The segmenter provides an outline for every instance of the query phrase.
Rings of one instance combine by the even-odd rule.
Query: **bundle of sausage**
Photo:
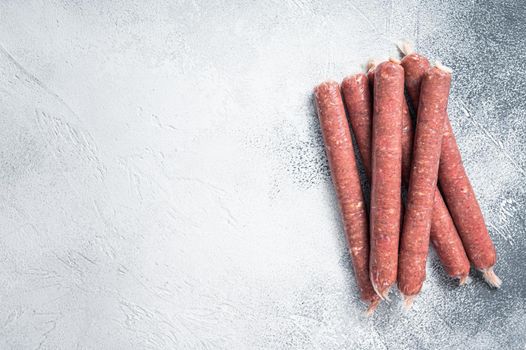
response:
[[[496,288],[502,283],[493,270],[496,260],[496,253],[478,203],[462,162],[460,153],[447,114],[447,105],[451,81],[451,70],[438,62],[432,67],[427,58],[412,51],[410,45],[404,44],[399,48],[404,56],[402,60],[393,59],[377,64],[370,61],[367,72],[345,78],[341,85],[331,81],[320,84],[315,90],[315,98],[331,174],[340,206],[346,236],[361,299],[369,304],[368,313],[372,313],[381,300],[387,300],[391,288],[396,282],[408,308],[421,289],[425,279],[428,250],[430,240],[447,274],[465,284],[472,263],[482,274],[487,283]],[[350,130],[354,135],[362,163],[371,186],[371,200],[369,213],[365,205]],[[416,127],[414,127],[408,104],[416,114]],[[407,189],[405,209],[402,202],[402,187]]]

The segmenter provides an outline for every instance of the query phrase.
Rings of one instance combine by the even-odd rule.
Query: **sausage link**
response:
[[[439,185],[453,221],[467,256],[476,268],[482,272],[487,283],[498,288],[502,283],[498,276],[494,273],[493,268],[496,262],[496,253],[495,248],[487,230],[481,210],[462,163],[461,156],[447,114],[446,114],[439,172]],[[412,84],[406,86],[409,95],[413,100],[418,97],[423,68],[430,63],[426,58],[415,53],[411,53],[402,59],[407,81],[412,81]],[[454,243],[451,234],[451,246],[455,246],[457,253],[461,251],[458,243]],[[453,254],[455,250],[451,250],[449,257],[453,263]],[[413,105],[416,112],[418,105]],[[433,221],[432,234],[435,225]],[[463,280],[467,278],[467,271]]]
[[[388,61],[377,66],[375,70],[373,113],[372,148],[371,215],[370,219],[371,231],[371,248],[370,269],[371,281],[376,292],[383,298],[387,299],[390,288],[396,281],[400,227],[401,193],[401,163],[402,111],[404,100],[404,71],[400,64]]]
[[[413,129],[411,120],[408,108],[406,103],[403,103],[402,110],[402,184],[409,176],[410,165],[411,159],[411,149],[413,133],[412,129]],[[374,70],[377,64],[377,63],[371,60],[368,64],[368,71],[367,75],[369,82],[369,88],[371,92],[370,94],[373,95],[374,93]],[[402,228],[404,211],[403,200],[400,207],[400,226]],[[409,145],[408,148],[404,146]],[[355,129],[359,129],[358,127]],[[352,119],[351,124],[352,126]]]
[[[315,97],[320,123],[333,182],[339,203],[350,254],[352,259],[354,271],[362,300],[370,303],[369,312],[373,312],[380,300],[372,287],[369,277],[369,243],[367,214],[364,201],[349,128],[341,95],[339,84],[335,82],[325,82],[315,88]]]
[[[370,179],[371,173],[371,129],[372,101],[367,74],[360,73],[346,78],[342,81],[342,90],[351,126],[353,130],[359,130],[362,132],[354,133],[363,165],[368,179]]]
[[[398,286],[406,301],[406,305],[410,305],[414,296],[420,292],[426,276],[426,262],[428,253],[430,230],[435,192],[436,190],[444,122],[444,115],[446,111],[451,79],[450,73],[436,67],[430,69],[424,76],[421,87],[419,106],[413,149],[413,156],[404,222],[400,242],[400,248],[398,278]]]
[[[435,192],[433,214],[432,216],[430,238],[441,262],[447,274],[452,277],[459,278],[461,284],[465,283],[469,274],[470,266],[468,258],[461,239],[448,209],[438,188],[438,187]],[[420,93],[420,87],[425,71],[430,68],[429,61],[423,56],[414,53],[410,53],[402,59],[401,63],[404,68],[406,89],[411,101],[417,101],[412,107],[415,112],[418,112],[418,104]]]
[[[435,194],[430,236],[431,241],[438,256],[447,274],[452,277],[460,279],[460,285],[466,282],[469,273],[470,264],[461,241],[442,196],[437,188]],[[358,143],[364,166],[367,170],[367,159],[370,159],[370,147],[361,147],[360,143],[365,143],[371,132],[372,116],[371,107],[355,102],[365,98],[362,92],[364,87],[369,85],[371,90],[374,79],[374,67],[367,73],[368,84],[356,75],[346,78],[342,84],[346,104],[349,114],[349,118],[354,135],[357,140],[365,138],[366,140]],[[408,127],[402,135],[402,146],[403,158],[411,159],[413,139],[413,128],[410,115],[403,114],[403,125]],[[405,161],[404,166],[408,168],[405,173],[408,174],[410,169],[410,162]],[[403,176],[402,180],[407,186],[409,178]],[[404,65],[404,59],[401,64]]]
[[[468,256],[475,267],[482,272],[487,283],[496,288],[500,287],[502,282],[494,272],[493,267],[496,262],[496,251],[485,224],[481,210],[470,182],[463,165],[460,152],[447,114],[446,113],[445,131],[442,146],[442,154],[440,159],[439,178],[439,184],[454,222],[458,230]]]
[[[418,108],[420,92],[420,86],[423,77],[430,67],[430,64],[427,58],[416,53],[411,53],[403,58],[401,63],[404,68],[405,72],[405,85],[407,92],[409,96],[410,102],[414,108],[415,113]]]
[[[465,283],[468,277],[470,268],[470,264],[462,243],[447,207],[439,190],[437,187],[435,191],[433,213],[431,226],[430,239],[437,254],[447,274],[452,277],[460,279],[460,285]]]
[[[411,159],[413,139],[413,126],[410,114],[407,103],[403,103],[402,108],[402,183],[407,186],[409,179],[409,175],[411,167]],[[374,83],[374,75],[375,63],[371,61],[368,66],[369,70],[368,69],[367,77],[369,81],[369,86],[371,91],[373,91]],[[402,208],[402,214],[403,212],[403,206]],[[402,215],[400,219],[403,219]],[[349,103],[346,104],[348,107]],[[351,122],[352,125],[352,119]]]

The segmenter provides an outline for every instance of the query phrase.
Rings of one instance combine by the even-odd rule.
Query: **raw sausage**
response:
[[[409,174],[410,164],[411,159],[410,154],[411,154],[412,136],[412,125],[411,120],[408,109],[406,103],[403,103],[402,110],[402,170],[402,183],[404,183],[404,178],[408,178]],[[374,94],[374,70],[379,62],[374,60],[370,60],[367,65],[368,72],[367,76],[369,80],[369,86],[371,93],[371,95]],[[400,211],[400,228],[403,223],[403,217],[404,211],[403,202],[401,202]],[[397,59],[395,63],[399,63]],[[409,145],[409,147],[405,147],[405,145]],[[352,119],[351,124],[352,126]]]
[[[450,72],[437,66],[428,70],[424,75],[421,86],[421,90],[413,149],[413,155],[407,201],[402,232],[400,240],[399,268],[398,273],[398,287],[404,297],[407,306],[411,305],[413,299],[421,290],[426,274],[426,262],[428,253],[430,230],[434,199],[436,189],[444,122],[444,115],[446,111],[451,79]]]
[[[502,282],[494,272],[493,267],[496,262],[496,252],[484,222],[482,213],[462,163],[461,156],[447,115],[446,113],[439,171],[439,185],[453,221],[463,246],[462,250],[452,234],[448,238],[440,236],[445,242],[439,246],[444,247],[450,246],[449,263],[444,266],[454,266],[454,262],[460,262],[460,256],[453,255],[455,250],[459,255],[463,249],[473,264],[482,274],[487,283],[494,287],[499,288]],[[418,97],[422,73],[422,66],[430,65],[425,57],[414,53],[409,45],[405,44],[401,49],[402,53],[408,55],[401,60],[405,71],[406,79],[414,83],[406,86],[409,96]],[[433,213],[432,238],[435,227],[435,218],[438,213]],[[452,272],[461,270],[456,268],[451,268]],[[465,277],[461,277],[461,282],[467,278],[467,271]],[[413,105],[416,112],[418,105]],[[447,218],[444,213],[443,218]]]
[[[440,192],[437,187],[435,193],[430,235],[430,239],[437,254],[447,274],[454,278],[459,278],[459,284],[462,285],[467,281],[470,269],[470,264],[462,243],[447,207]]]
[[[342,90],[352,130],[360,130],[359,133],[354,132],[355,139],[357,143],[363,166],[367,176],[370,180],[371,172],[371,128],[372,102],[369,85],[369,80],[367,74],[361,73],[345,78],[342,82]]]
[[[370,277],[374,289],[382,298],[387,299],[390,288],[396,281],[400,227],[401,193],[401,163],[402,111],[404,100],[404,72],[402,66],[395,62],[388,61],[380,64],[375,68],[374,89],[372,143],[371,218],[370,216],[371,242]]]
[[[442,264],[448,275],[460,279],[460,285],[464,284],[467,280],[470,268],[470,264],[464,247],[448,209],[438,188],[437,187],[434,198],[434,205],[431,224],[430,238]],[[405,78],[405,86],[411,102],[418,101],[411,107],[416,114],[418,109],[418,103],[420,92],[420,86],[424,74],[430,67],[429,61],[423,56],[412,52],[412,48],[406,43],[402,46],[401,50],[406,56],[402,59],[401,63],[404,68]]]
[[[374,69],[377,63],[374,61],[369,61],[367,74],[361,73],[345,78],[342,83],[342,90],[351,125],[358,147],[361,157],[362,163],[369,181],[371,180],[371,152],[372,110],[372,103],[371,96],[374,90],[372,85],[374,84]],[[402,116],[403,123],[402,136],[402,179],[404,174],[404,165],[409,169],[409,163],[404,164],[404,150],[403,144],[407,141],[408,136],[412,139],[412,128],[409,114]],[[405,118],[409,119],[409,126],[411,129],[411,135],[407,134],[407,126],[404,122]],[[403,214],[403,205],[401,205],[400,220],[400,225],[402,224]],[[402,113],[408,113],[406,104]],[[410,138],[409,142],[413,142]]]
[[[355,274],[362,300],[370,303],[369,312],[373,312],[380,300],[373,288],[369,279],[369,244],[367,215],[365,206],[349,128],[341,95],[339,83],[330,81],[321,84],[315,88],[315,97],[320,123],[333,182],[340,206],[344,227]]]
[[[493,270],[496,260],[496,251],[485,224],[483,216],[471,184],[462,163],[460,152],[449,120],[446,114],[445,132],[443,138],[439,172],[439,184],[454,222],[458,230],[468,256],[475,267],[482,272],[487,283],[494,287],[499,288],[502,282]]]
[[[459,236],[440,192],[437,187],[435,194],[431,228],[430,239],[441,262],[447,274],[452,277],[460,279],[460,284],[464,284],[468,277],[470,265]],[[367,92],[362,88],[368,84],[358,75],[347,77],[342,84],[342,88],[344,95],[352,130],[357,140],[369,137],[372,123],[372,115],[371,108],[357,101],[364,99]],[[403,172],[408,177],[402,177],[402,181],[406,186],[409,182],[408,173],[409,175],[413,140],[413,128],[410,114],[403,114],[402,154],[407,160],[403,164],[407,169]],[[367,140],[358,143],[364,166],[367,170],[367,159],[370,159],[370,147],[361,147],[364,142],[367,146]],[[374,74],[375,62],[371,60],[368,64],[368,71],[367,76],[369,85],[372,91],[371,81],[374,81]],[[405,63],[403,59],[402,63],[403,67]],[[408,74],[406,69],[404,74]]]
[[[408,184],[410,168],[411,168],[411,158],[413,139],[413,127],[411,118],[407,103],[404,102],[402,106],[402,183],[406,185]],[[367,64],[368,71],[367,76],[369,80],[369,85],[371,90],[373,90],[374,84],[374,70],[378,62],[371,60]],[[345,96],[345,90],[344,93]]]
[[[407,42],[405,42],[400,45],[400,50],[404,56],[401,63],[404,68],[405,76],[405,87],[409,97],[410,102],[416,115],[418,107],[420,91],[420,86],[423,77],[430,67],[430,64],[427,58],[417,53],[413,52],[413,47]]]

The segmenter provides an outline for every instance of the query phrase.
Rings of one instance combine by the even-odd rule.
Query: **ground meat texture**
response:
[[[426,262],[428,253],[430,229],[437,181],[444,122],[444,115],[446,111],[451,79],[450,73],[436,67],[430,69],[423,77],[413,149],[413,155],[404,221],[400,242],[400,248],[398,278],[398,286],[407,303],[411,302],[413,296],[419,293],[426,277]]]
[[[410,170],[411,164],[411,158],[413,139],[413,125],[407,103],[404,102],[402,108],[402,183],[406,185],[408,184]],[[371,95],[373,94],[374,82],[374,64],[371,64],[367,76],[369,80],[369,86],[371,91]],[[345,104],[349,107],[349,102]],[[402,214],[403,212],[403,206],[402,208]],[[351,122],[352,125],[352,119]]]
[[[396,281],[400,227],[401,195],[401,170],[402,112],[404,101],[404,70],[398,63],[388,61],[380,64],[375,68],[372,141],[371,210],[370,224],[371,228],[371,247],[370,270],[371,281],[376,292],[383,298],[387,298],[390,288]]]
[[[372,103],[371,97],[373,93],[374,75],[374,70],[375,66],[371,62],[368,74],[361,73],[345,78],[342,84],[342,90],[351,125],[359,150],[364,168],[369,181],[371,180],[371,161]],[[404,143],[408,142],[412,145],[412,126],[408,110],[406,104],[404,104],[402,123],[402,153],[404,154]],[[403,213],[403,204],[400,207],[400,225],[402,225]],[[407,170],[405,173],[409,174],[410,161],[406,164]],[[402,171],[404,175],[404,156],[402,157]],[[409,145],[409,153],[412,149]],[[410,122],[404,121],[408,119]],[[408,141],[407,137],[411,138]]]
[[[405,74],[405,85],[410,101],[415,108],[415,112],[418,107],[420,91],[420,86],[423,77],[430,67],[430,64],[427,58],[416,53],[411,53],[402,59],[401,63],[404,68]]]
[[[468,257],[475,267],[483,272],[485,280],[491,285],[498,288],[501,284],[500,279],[494,274],[493,267],[496,262],[496,251],[485,224],[481,210],[470,182],[463,165],[460,152],[450,123],[446,113],[445,131],[442,144],[442,152],[440,160],[439,177],[439,184],[452,217],[461,238]]]
[[[437,254],[447,274],[452,277],[460,279],[460,285],[464,284],[469,276],[470,264],[462,243],[447,207],[438,188],[435,190],[434,203],[430,235],[430,239]]]
[[[460,284],[464,284],[468,277],[470,268],[470,264],[461,240],[440,192],[437,187],[435,194],[430,236],[431,241],[444,269],[449,276],[460,279]],[[403,130],[402,151],[404,163],[403,169],[405,174],[402,178],[403,184],[408,185],[413,139],[413,130],[411,116],[404,113],[402,117]],[[362,116],[359,123],[354,122],[355,114],[351,113],[350,104],[354,104],[354,100],[346,98],[346,102],[349,112],[349,116],[354,134],[357,139],[362,135],[367,135],[371,126],[371,114],[368,121],[364,116],[363,112],[356,114]],[[415,75],[412,64],[413,60],[407,60],[403,59],[402,64],[405,69],[405,75]],[[374,65],[369,71],[367,75],[371,89],[372,89],[371,81],[374,81]],[[419,96],[420,83],[423,74],[420,74],[420,82],[411,86],[416,87],[416,96]],[[367,150],[360,148],[360,154],[367,154]],[[416,69],[420,70],[421,61],[419,62]],[[412,91],[414,96],[415,91],[408,88],[408,94]],[[362,157],[362,161],[366,167],[366,160]],[[427,65],[429,67],[428,61],[424,58]],[[354,94],[358,94],[357,90]]]
[[[372,286],[369,277],[369,244],[367,215],[360,183],[350,132],[340,91],[339,83],[334,82],[325,82],[315,88],[315,99],[326,151],[330,168],[331,175],[340,207],[346,236],[357,282],[362,300],[370,303],[369,311],[373,310],[380,301]]]
[[[355,130],[360,130],[360,132],[354,132],[355,137],[361,158],[367,177],[370,178],[371,172],[370,166],[371,164],[371,126],[372,104],[368,78],[363,72],[346,78],[342,81],[342,90],[352,129]]]
[[[468,277],[470,268],[470,264],[462,242],[446,205],[440,192],[437,187],[435,192],[434,205],[431,226],[430,239],[445,270],[448,275],[460,279],[460,284],[464,284]],[[411,102],[419,100],[420,92],[420,86],[425,72],[429,69],[430,65],[429,61],[423,56],[415,53],[411,53],[402,59],[401,63],[404,68],[405,78],[405,86]],[[414,112],[418,112],[418,102],[412,106]]]

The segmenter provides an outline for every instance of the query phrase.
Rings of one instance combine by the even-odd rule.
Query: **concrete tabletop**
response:
[[[526,192],[525,1],[379,1],[223,1],[0,1],[0,281],[0,349],[524,349],[526,345],[526,270],[524,265]],[[501,290],[490,289],[475,270],[468,285],[461,287],[447,276],[432,251],[425,284],[411,311],[404,311],[397,293],[370,318],[364,316],[365,305],[359,301],[312,99],[312,87],[328,78],[338,80],[361,70],[369,58],[383,59],[397,54],[394,43],[401,39],[413,40],[416,50],[453,68],[454,78],[448,111],[467,169],[498,252],[497,273],[504,281]]]

